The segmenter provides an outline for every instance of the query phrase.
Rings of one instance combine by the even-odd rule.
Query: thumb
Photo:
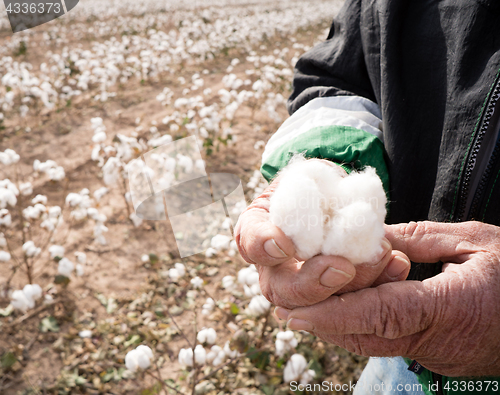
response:
[[[463,263],[461,256],[477,251],[476,241],[477,233],[473,230],[476,226],[471,223],[443,223],[427,221],[404,223],[393,225],[385,225],[386,237],[391,243],[394,250],[398,250],[407,255],[409,259],[415,262],[428,263],[434,263],[440,261],[458,263]]]

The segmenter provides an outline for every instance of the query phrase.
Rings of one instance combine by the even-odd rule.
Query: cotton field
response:
[[[366,360],[320,341],[306,332],[292,332],[273,315],[273,307],[261,293],[256,268],[243,261],[231,236],[231,221],[224,221],[199,254],[182,257],[177,243],[181,238],[169,219],[148,220],[137,214],[130,176],[150,150],[194,135],[201,158],[194,160],[179,154],[174,158],[155,156],[158,165],[173,171],[168,185],[183,172],[232,173],[241,179],[247,204],[267,186],[258,169],[265,143],[287,116],[285,102],[290,93],[294,64],[305,51],[326,38],[331,21],[342,1],[261,1],[220,0],[204,2],[81,0],[78,6],[62,18],[13,35],[5,11],[0,21],[0,394],[291,394],[289,382],[319,383],[325,380],[340,384],[357,379]],[[204,229],[192,221],[193,232],[203,233]]]

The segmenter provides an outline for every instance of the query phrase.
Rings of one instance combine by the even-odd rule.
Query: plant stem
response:
[[[166,311],[169,317],[181,334],[187,342],[189,347],[192,348],[193,348],[193,352],[194,354],[194,349],[191,343],[187,337],[182,329],[180,328],[171,314],[168,308],[167,307]]]
[[[173,387],[162,380],[161,377],[158,377],[154,375],[154,374],[147,370],[145,372],[155,379],[160,382],[160,383],[164,389],[166,388],[170,389],[174,391],[178,394],[180,394],[182,395],[182,392],[178,391],[175,387]],[[159,370],[158,371],[159,373]]]

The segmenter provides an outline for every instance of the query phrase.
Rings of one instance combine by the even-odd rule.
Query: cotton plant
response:
[[[249,304],[246,309],[247,314],[250,316],[259,317],[264,315],[269,312],[271,307],[271,303],[262,295],[253,296]]]
[[[199,343],[209,345],[213,345],[215,342],[217,338],[217,334],[214,328],[204,328],[199,331],[197,335],[197,339]]]
[[[285,382],[289,383],[293,381],[299,382],[300,384],[305,385],[309,383],[314,379],[315,375],[315,371],[311,369],[308,369],[308,365],[307,361],[303,355],[299,354],[293,354],[287,362],[283,372],[283,377]]]
[[[275,352],[278,357],[282,357],[289,352],[294,351],[298,345],[298,342],[294,335],[293,331],[287,330],[289,331],[279,331],[276,335],[275,348]]]
[[[28,284],[21,290],[16,290],[12,292],[11,299],[11,304],[13,308],[25,313],[30,309],[34,308],[36,301],[42,297],[42,288],[37,284]]]
[[[259,283],[259,275],[255,266],[252,264],[240,270],[237,277],[239,283],[243,285],[245,295],[248,297],[252,297],[257,296],[262,294]]]
[[[143,345],[139,345],[135,350],[130,351],[126,354],[125,361],[126,368],[130,371],[134,373],[140,370],[144,370],[148,369],[151,365],[153,361],[154,357],[153,353],[150,347]]]
[[[173,268],[170,268],[168,272],[168,276],[173,282],[177,282],[180,278],[184,277],[186,273],[186,269],[183,263],[178,262],[176,263],[175,263]]]

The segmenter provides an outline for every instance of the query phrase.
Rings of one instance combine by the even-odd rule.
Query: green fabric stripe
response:
[[[332,160],[340,165],[349,173],[353,168],[358,170],[368,166],[374,167],[382,181],[386,194],[389,199],[389,181],[388,172],[384,158],[385,154],[383,143],[377,137],[357,128],[342,126],[320,126],[312,129],[287,142],[273,152],[267,160],[262,164],[261,171],[263,175],[270,182],[282,168],[286,166],[292,156],[297,153],[304,153],[305,157],[312,158],[319,158]]]

